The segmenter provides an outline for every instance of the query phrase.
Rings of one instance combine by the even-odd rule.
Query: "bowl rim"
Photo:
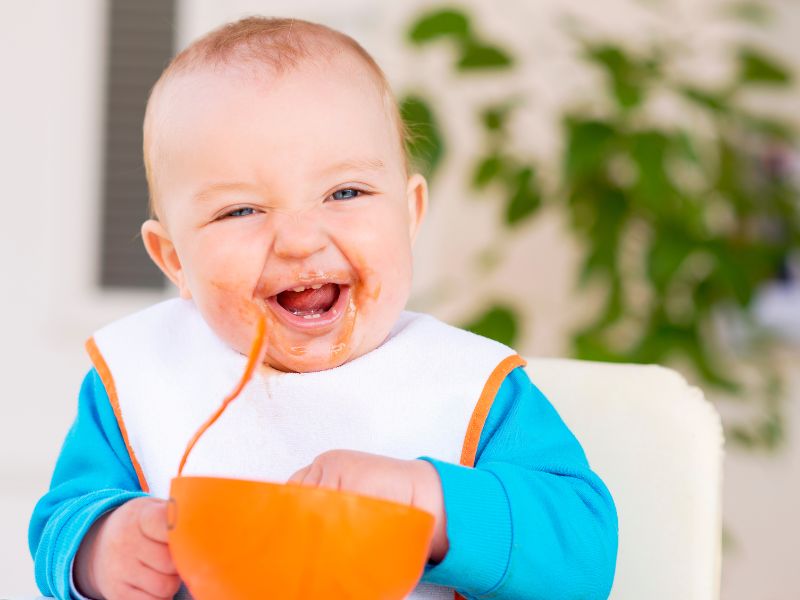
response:
[[[273,481],[228,477],[193,475],[179,475],[171,479],[169,500],[173,500],[173,488],[177,480],[178,485],[189,484],[195,482],[222,485],[229,483],[251,487],[266,487],[293,495],[310,495],[341,500],[347,498],[363,503],[382,506],[411,513],[420,513],[435,521],[435,517],[432,513],[416,506],[365,494],[358,493],[346,490],[339,490],[327,487],[314,487],[292,482],[280,483]]]

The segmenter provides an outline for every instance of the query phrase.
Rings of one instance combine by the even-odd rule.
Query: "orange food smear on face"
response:
[[[351,341],[356,319],[357,309],[355,298],[358,288],[357,286],[356,290],[352,291],[346,308],[343,320],[342,330],[335,343],[331,346],[330,357],[332,361],[337,359],[339,355],[343,353],[348,347]]]
[[[353,253],[351,262],[363,276],[359,281],[353,284],[347,308],[341,333],[331,348],[330,356],[332,361],[336,361],[340,355],[346,351],[351,343],[358,310],[366,304],[368,300],[375,302],[379,298],[381,291],[381,282],[377,280],[371,288],[366,287],[375,272],[367,266],[362,256]]]
[[[363,263],[361,256],[354,256],[353,264],[363,276],[351,285],[350,295],[340,327],[340,333],[330,347],[330,361],[338,364],[351,345],[359,308],[370,302],[375,302],[380,296],[382,287],[380,281],[370,284],[375,272]],[[308,347],[303,345],[290,345],[286,337],[281,333],[282,329],[276,318],[266,306],[240,305],[236,309],[241,320],[251,320],[254,310],[258,312],[258,319],[266,319],[266,326],[268,333],[268,346],[284,349],[287,355],[294,357],[300,357],[308,355]],[[310,281],[317,278],[324,278],[332,280],[346,280],[350,276],[350,271],[321,271],[300,272],[295,275],[299,282]],[[281,364],[273,355],[270,367],[287,372],[294,370]],[[229,286],[215,282],[211,282],[214,287],[224,291],[232,291]]]
[[[224,399],[221,405],[197,431],[192,438],[186,448],[179,465],[178,476],[181,475],[189,454],[196,444],[199,439],[211,425],[213,425],[222,414],[231,402],[237,398],[250,380],[254,372],[257,365],[261,363],[264,357],[266,346],[264,343],[266,327],[266,318],[261,314],[258,321],[256,336],[251,347],[246,366],[243,374],[234,390]]]
[[[340,332],[330,348],[330,360],[337,363],[339,358],[347,350],[350,345],[352,338],[359,305],[363,304],[365,297],[375,299],[380,291],[380,283],[373,290],[366,292],[362,282],[356,282],[350,286],[350,296],[340,326]],[[270,333],[270,345],[275,348],[283,348],[288,355],[296,357],[307,355],[309,347],[303,346],[290,346],[285,338],[281,333],[281,327],[275,326],[276,320],[267,309],[267,316]],[[342,271],[315,271],[313,272],[299,273],[295,276],[299,282],[309,281],[316,278],[324,278],[332,280],[347,280],[349,273]],[[291,370],[282,365],[281,370]]]

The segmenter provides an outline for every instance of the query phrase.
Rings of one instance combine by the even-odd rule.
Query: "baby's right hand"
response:
[[[140,600],[171,599],[177,592],[180,586],[180,579],[171,558],[167,544],[167,502],[145,497],[129,501],[97,521],[88,532],[77,553],[74,565],[74,581],[79,592],[88,598],[114,600]]]

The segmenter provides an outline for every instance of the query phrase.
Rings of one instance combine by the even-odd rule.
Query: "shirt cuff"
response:
[[[99,517],[126,502],[132,499],[146,495],[142,492],[132,492],[120,490],[99,490],[74,500],[71,506],[60,515],[61,521],[57,539],[53,540],[47,550],[47,555],[40,561],[47,565],[48,591],[52,596],[74,600],[90,600],[76,592],[73,571],[75,556],[84,537],[92,525]]]
[[[448,552],[440,563],[426,566],[422,581],[450,587],[473,596],[480,596],[492,590],[503,580],[508,567],[512,544],[512,525],[509,501],[504,486],[492,472],[457,465],[426,457],[419,457],[435,467],[441,480],[446,516],[446,528],[449,544]]]

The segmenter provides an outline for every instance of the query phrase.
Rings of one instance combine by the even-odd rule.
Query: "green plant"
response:
[[[777,344],[755,326],[748,311],[759,288],[775,277],[789,254],[800,247],[800,195],[789,179],[767,164],[769,157],[797,145],[797,134],[788,123],[747,110],[741,98],[759,89],[786,90],[792,75],[779,61],[745,44],[735,49],[736,72],[730,81],[709,89],[674,76],[671,61],[680,48],[658,41],[648,50],[635,54],[614,41],[579,40],[587,65],[604,72],[610,109],[601,115],[580,108],[577,102],[561,115],[564,144],[559,191],[545,195],[537,180],[536,162],[511,152],[509,121],[517,107],[516,99],[477,109],[486,141],[469,179],[478,194],[491,186],[504,203],[504,223],[511,232],[535,216],[544,202],[564,210],[585,251],[578,285],[602,287],[606,297],[593,318],[575,331],[572,340],[575,357],[597,360],[648,363],[668,363],[688,366],[705,384],[728,394],[761,399],[763,419],[730,427],[729,434],[743,445],[773,447],[782,439],[781,378],[769,359]],[[423,14],[411,25],[408,38],[416,47],[447,39],[458,51],[454,68],[465,76],[513,68],[517,60],[507,50],[479,38],[467,13],[452,7]],[[468,322],[467,327],[507,343],[514,343],[522,316],[500,302]],[[648,103],[655,94],[667,95],[705,128],[703,132],[684,126],[658,127],[648,117]],[[413,153],[432,175],[444,148],[430,103],[418,95],[411,99],[417,114],[427,115],[421,124],[409,119],[410,125],[433,133],[433,144]],[[733,352],[721,344],[716,325],[721,315],[732,316],[749,331],[748,342]],[[757,393],[736,374],[741,365],[757,366]],[[483,60],[474,60],[475,48],[482,48]],[[646,290],[635,295],[633,286]]]

